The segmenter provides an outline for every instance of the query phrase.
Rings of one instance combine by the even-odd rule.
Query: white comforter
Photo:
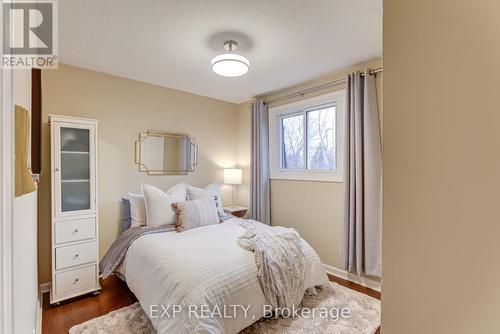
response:
[[[219,224],[206,226],[188,230],[181,233],[173,232],[146,235],[139,238],[130,246],[119,270],[126,278],[128,286],[137,297],[143,309],[147,313],[158,333],[178,334],[185,333],[236,333],[263,317],[266,301],[257,276],[257,269],[253,253],[238,246],[237,240],[246,230],[239,225],[240,219],[234,218]],[[306,260],[305,288],[323,284],[328,281],[319,257],[304,240]],[[227,317],[207,316],[210,312],[225,310]],[[173,315],[173,305],[177,305],[182,311]],[[245,318],[243,309],[232,305],[241,305],[247,309]]]

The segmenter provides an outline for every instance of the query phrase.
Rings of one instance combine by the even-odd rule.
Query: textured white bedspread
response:
[[[162,334],[191,333],[237,333],[262,317],[266,301],[257,276],[257,269],[253,253],[244,249],[238,245],[237,240],[246,230],[238,224],[242,219],[234,218],[220,224],[201,227],[179,233],[173,232],[145,235],[134,241],[128,250],[120,271],[126,278],[127,283],[132,292],[137,296],[143,309],[150,317],[154,327]],[[306,288],[323,284],[328,281],[319,257],[311,247],[304,241],[304,251],[306,258],[306,271],[305,284]],[[225,304],[228,316],[233,314],[231,305],[242,305],[249,308],[246,318],[240,309],[237,317],[211,317],[200,311],[206,305],[211,311],[216,307],[222,311]],[[155,305],[180,305],[182,311],[173,317],[171,307],[168,314],[158,317],[162,310]],[[190,308],[193,312],[189,315],[189,305],[198,306]],[[152,306],[155,311],[152,318],[150,311]]]

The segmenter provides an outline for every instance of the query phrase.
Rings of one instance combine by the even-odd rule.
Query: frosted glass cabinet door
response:
[[[85,125],[74,125],[66,123],[61,123],[58,128],[58,142],[56,146],[56,164],[58,167],[56,170],[56,184],[58,196],[58,203],[60,215],[75,213],[88,212],[93,209],[92,201],[93,197],[93,168],[94,158],[93,127]]]
[[[61,177],[62,181],[75,180],[90,180],[90,168],[89,153],[81,153],[61,152]]]
[[[67,151],[72,152],[89,152],[90,144],[90,130],[82,128],[71,128],[61,127],[60,139],[60,143],[61,151],[63,152]]]
[[[61,183],[61,204],[62,212],[88,210],[90,209],[90,186],[89,182],[79,181],[73,182],[65,182]]]

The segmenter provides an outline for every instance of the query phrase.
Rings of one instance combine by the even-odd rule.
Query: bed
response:
[[[117,270],[124,278],[130,289],[136,296],[158,333],[224,333],[229,334],[236,333],[260,319],[264,314],[266,301],[258,278],[254,255],[238,245],[237,238],[244,233],[244,228],[240,226],[241,218],[232,218],[220,224],[203,226],[178,233],[174,231],[141,236],[130,245],[122,262]],[[305,288],[327,284],[327,277],[319,257],[309,244],[302,239],[302,246],[306,259]],[[225,316],[207,316],[205,305],[210,310],[224,311]],[[173,305],[177,305],[178,313],[174,314]],[[246,311],[237,305],[245,307]]]

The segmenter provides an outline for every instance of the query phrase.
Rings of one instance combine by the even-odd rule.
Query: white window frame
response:
[[[344,182],[344,160],[346,124],[345,111],[345,90],[341,90],[330,93],[275,107],[269,108],[269,145],[270,179],[287,180],[321,181],[324,182]],[[304,169],[287,169],[281,168],[282,155],[281,148],[281,119],[291,116],[302,114],[306,117],[307,112],[315,109],[320,106],[326,106],[332,104],[336,105],[336,170],[308,170],[306,152],[304,152]],[[307,142],[304,143],[305,147],[307,147]],[[305,118],[305,127],[307,122]]]

